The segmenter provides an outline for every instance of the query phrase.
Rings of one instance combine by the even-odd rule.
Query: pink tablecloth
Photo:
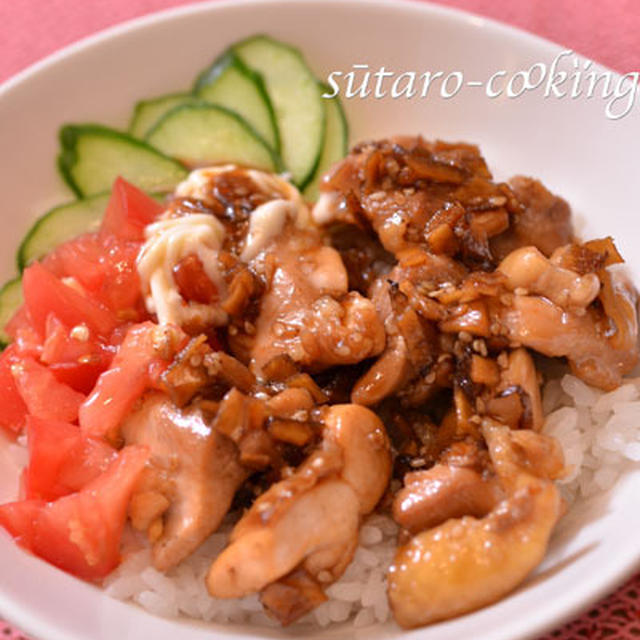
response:
[[[441,4],[462,8],[515,25],[551,39],[623,73],[640,70],[640,0],[440,0]],[[29,65],[63,46],[111,25],[164,8],[187,4],[187,0],[0,0],[0,83]],[[640,637],[640,576],[636,576],[608,598],[577,620],[549,635],[545,640],[605,639],[620,640]],[[15,640],[23,638],[22,633],[0,622],[0,638]],[[10,618],[12,612],[4,612]]]

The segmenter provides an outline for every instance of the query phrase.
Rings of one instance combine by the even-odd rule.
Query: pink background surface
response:
[[[640,0],[440,0],[440,4],[464,9],[520,27],[550,39],[623,73],[640,70]],[[188,0],[0,0],[0,83],[26,67],[62,47],[97,31],[132,18],[167,8],[187,4]],[[640,578],[636,577],[624,585],[614,594],[579,619],[548,636],[547,640],[566,640],[580,638],[595,640],[602,638],[622,639],[640,636],[640,613],[639,604]],[[0,620],[0,634],[9,640],[22,637],[19,631],[4,626]]]
[[[640,2],[636,0],[440,0],[440,4],[461,8],[515,25],[548,38],[621,72],[640,70]],[[138,16],[171,7],[187,4],[189,0],[0,0],[0,82],[39,59],[70,43],[104,28]]]

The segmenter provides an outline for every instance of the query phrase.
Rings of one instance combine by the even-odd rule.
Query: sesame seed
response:
[[[81,324],[73,327],[70,332],[70,337],[80,342],[84,342],[88,341],[90,334],[89,330],[86,324]]]

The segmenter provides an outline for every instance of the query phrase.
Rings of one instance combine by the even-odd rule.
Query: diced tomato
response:
[[[8,321],[4,328],[5,332],[13,339],[15,340],[17,330],[26,326],[30,326],[30,319],[26,307],[22,304]]]
[[[58,263],[63,273],[76,279],[84,288],[91,297],[117,313],[120,318],[131,320],[139,320],[147,316],[143,306],[141,286],[136,264],[136,260],[141,244],[136,242],[123,241],[113,236],[102,237],[97,234],[87,234],[58,247],[56,252]]]
[[[0,505],[0,523],[21,545],[52,564],[79,577],[90,580],[102,578],[118,565],[120,558],[119,549],[128,503],[135,485],[148,457],[147,447],[131,446],[122,450],[106,471],[78,492],[48,503],[41,500],[28,500]]]
[[[113,312],[67,285],[38,263],[34,263],[25,270],[23,276],[23,286],[25,303],[32,325],[41,335],[45,335],[47,318],[52,312],[65,324],[72,327],[85,324],[98,335],[108,336],[118,324],[117,318]]]
[[[60,277],[69,276],[73,277],[88,291],[95,291],[103,287],[107,274],[107,269],[101,260],[105,252],[97,235],[93,233],[80,236],[59,246],[55,251],[57,271],[62,275]]]
[[[44,419],[72,422],[77,420],[79,407],[83,403],[85,396],[57,380],[53,372],[30,357],[21,357],[14,362],[11,371],[18,391],[28,410],[29,414]]]
[[[0,357],[0,426],[15,435],[21,431],[24,426],[27,413],[27,407],[18,390],[12,371],[12,365],[16,360],[16,347],[10,344]]]
[[[26,326],[19,328],[16,332],[16,336],[14,342],[17,352],[22,356],[30,356],[35,358],[39,358],[42,352],[42,342],[38,333],[31,327]]]
[[[18,500],[22,500],[26,499],[27,490],[26,489],[27,482],[26,480],[27,472],[27,468],[25,467],[20,471],[19,481]]]
[[[110,199],[105,214],[100,231],[100,236],[113,235],[124,240],[144,240],[144,227],[155,220],[163,210],[162,206],[143,192],[120,177],[118,177],[114,182]]]
[[[105,471],[117,454],[116,450],[105,442],[84,436],[78,426],[59,421],[45,420],[32,416],[27,416],[27,431],[29,454],[29,464],[26,470],[26,498],[33,499],[53,500],[81,489]]]
[[[188,255],[179,262],[173,269],[173,276],[179,292],[183,299],[190,301],[194,301],[203,304],[210,304],[219,297],[218,290],[214,283],[208,278],[201,260],[195,255]]]
[[[110,357],[103,360],[91,360],[77,364],[64,362],[52,364],[48,367],[55,377],[57,381],[86,396],[92,391],[100,375],[109,367]]]
[[[73,331],[68,328],[54,316],[50,315],[47,321],[46,337],[42,349],[40,360],[49,367],[59,381],[68,385],[77,391],[87,394],[92,390],[100,374],[108,368],[113,356],[113,349],[96,340],[95,336],[91,336],[88,327],[82,326]]]
[[[167,328],[167,342],[161,349],[158,344],[158,337],[162,329],[150,321],[132,327],[127,334],[109,369],[100,376],[94,390],[81,407],[79,413],[79,422],[84,433],[96,437],[105,437],[112,441],[117,441],[117,428],[139,397],[148,389],[167,367],[177,352],[187,341],[186,335],[176,327]]]
[[[42,508],[47,503],[37,500],[21,500],[16,502],[0,505],[0,526],[3,526],[14,538],[18,544],[30,550],[32,549],[32,542],[35,536],[37,520]]]
[[[106,273],[106,278],[100,290],[90,290],[104,304],[118,313],[120,318],[135,321],[148,317],[143,302],[141,283],[137,268],[137,258],[140,248],[139,243],[125,242],[119,242],[113,237],[105,239],[103,246],[104,254],[102,260],[107,266]]]
[[[25,306],[23,304],[9,321],[5,327],[5,331],[12,339],[17,351],[22,355],[26,355],[38,358],[42,350],[42,339],[38,332],[32,327],[29,316]]]
[[[41,361],[46,364],[63,361],[72,361],[91,353],[90,332],[86,325],[80,325],[77,334],[80,337],[73,339],[70,334],[70,329],[63,324],[55,315],[51,314],[47,317],[46,326],[46,333],[41,356]]]

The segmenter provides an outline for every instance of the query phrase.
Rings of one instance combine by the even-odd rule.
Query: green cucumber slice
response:
[[[261,74],[275,111],[281,146],[281,155],[286,168],[299,188],[304,188],[313,176],[319,160],[324,141],[325,125],[325,110],[317,89],[317,81],[297,49],[263,35],[248,38],[231,48],[245,65]]]
[[[303,195],[307,201],[314,202],[318,199],[320,181],[325,172],[335,163],[348,154],[348,125],[342,105],[338,97],[330,98],[323,98],[326,111],[326,129],[324,145],[316,171],[312,180],[304,190]],[[325,85],[320,85],[320,94],[330,92],[330,88]]]
[[[236,112],[277,152],[279,151],[279,136],[273,108],[261,76],[244,65],[232,51],[226,51],[197,77],[193,90],[195,95],[205,101],[225,107]]]
[[[190,103],[196,100],[190,93],[175,93],[161,96],[152,99],[142,100],[136,103],[129,128],[129,134],[134,137],[139,139],[143,139],[156,122],[169,111],[178,105]]]
[[[24,238],[17,253],[16,260],[20,273],[30,263],[43,257],[57,246],[82,234],[95,231],[99,228],[111,193],[106,192],[80,200],[54,207],[39,218],[30,229]]]
[[[116,130],[97,124],[63,126],[60,132],[61,151],[58,157],[58,166],[63,177],[72,190],[81,198],[108,190],[118,175],[146,191],[161,192],[171,191],[187,175],[187,171],[180,163],[164,155],[146,143]]]
[[[22,285],[21,278],[18,277],[7,282],[0,290],[0,350],[5,348],[11,342],[11,338],[5,333],[4,329],[7,323],[22,304],[23,300]]]
[[[162,152],[179,159],[187,166],[194,167],[228,163],[234,163],[274,172],[280,171],[280,161],[269,145],[235,112],[216,105],[202,103],[197,105],[184,105],[176,107],[167,114],[152,128],[147,137],[147,141]]]

